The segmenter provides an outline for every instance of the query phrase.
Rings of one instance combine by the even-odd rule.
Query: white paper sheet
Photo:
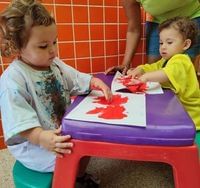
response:
[[[98,108],[104,108],[109,105],[105,105],[94,103],[94,99],[98,97],[99,96],[103,96],[102,92],[100,91],[92,91],[89,95],[84,98],[70,113],[65,116],[66,119],[71,119],[76,120],[87,121],[104,123],[113,124],[119,124],[133,126],[138,126],[145,127],[146,125],[146,108],[145,95],[143,94],[123,93],[118,93],[114,92],[113,95],[120,95],[122,99],[127,97],[128,98],[128,102],[120,105],[125,108],[125,111],[122,113],[128,116],[121,119],[106,119],[98,117],[101,113],[93,114],[87,114],[88,111]],[[114,117],[115,116],[117,112],[116,110],[113,110],[108,113],[112,112]],[[117,109],[116,105],[113,109]],[[114,104],[110,103],[109,106]]]
[[[148,88],[145,92],[145,93],[150,94],[163,94],[163,91],[159,83],[157,82],[147,82],[147,88]],[[111,87],[112,92],[114,92],[122,89],[126,89],[126,85],[125,87],[122,83],[119,83],[121,82],[117,79],[123,76],[122,75],[120,72],[116,72],[116,73],[113,79]]]

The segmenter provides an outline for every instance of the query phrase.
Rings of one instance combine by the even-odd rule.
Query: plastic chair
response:
[[[131,160],[143,161],[162,162],[167,163],[171,165],[173,169],[174,180],[176,188],[200,188],[200,167],[198,155],[198,149],[196,145],[188,146],[179,146],[181,147],[173,146],[158,146],[136,145],[121,144],[106,142],[100,142],[79,140],[73,139],[74,145],[73,153],[69,155],[65,155],[65,158],[56,158],[56,165],[54,175],[53,184],[53,188],[74,188],[75,182],[76,177],[79,166],[79,162],[82,157],[86,156],[90,156],[103,157],[107,158]]]
[[[42,173],[37,171],[31,170],[27,168],[18,161],[16,161],[13,168],[13,174],[14,184],[16,188],[51,188],[52,186],[53,173]]]

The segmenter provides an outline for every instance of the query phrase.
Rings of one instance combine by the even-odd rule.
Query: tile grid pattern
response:
[[[120,0],[112,0],[114,1],[106,0],[42,0],[43,3],[54,16],[57,24],[58,32],[58,56],[66,63],[83,72],[91,73],[104,72],[109,66],[119,65],[122,61],[125,49],[126,37],[127,20]],[[142,30],[143,34],[135,56],[133,59],[133,66],[140,64],[145,62],[145,52],[144,23],[142,23]],[[3,58],[0,62],[0,75],[8,66],[11,61],[9,58]],[[3,140],[3,134],[0,120],[0,149],[5,147]],[[7,6],[10,1],[8,0],[2,0],[0,3],[0,12]],[[146,17],[145,12],[142,12],[142,17],[144,21]]]

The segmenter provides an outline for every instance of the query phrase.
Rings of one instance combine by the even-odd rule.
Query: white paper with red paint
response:
[[[111,103],[108,103],[105,99],[101,91],[92,91],[89,95],[84,98],[70,113],[65,116],[65,119],[69,119],[82,121],[97,122],[109,124],[135,126],[146,127],[146,106],[145,95],[143,94],[124,93],[120,93],[114,92],[113,95],[113,99]]]
[[[124,89],[126,89],[126,86],[121,83],[119,79],[120,78],[124,77],[123,76],[119,71],[117,72],[116,73],[113,79],[111,86],[111,91],[113,92],[118,91]],[[161,87],[160,83],[156,82],[147,82],[147,90],[143,93],[150,94],[162,94],[164,93]]]

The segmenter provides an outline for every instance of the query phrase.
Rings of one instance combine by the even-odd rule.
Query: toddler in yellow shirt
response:
[[[156,62],[152,64],[147,64],[138,66],[134,69],[128,69],[130,70],[126,73],[132,77],[131,84],[150,81],[155,82],[159,82],[162,86],[162,87],[171,89],[177,96],[192,119],[196,127],[197,132],[195,141],[200,149],[200,92],[199,85],[196,74],[194,66],[190,58],[187,54],[183,53],[188,49],[195,43],[195,39],[198,32],[196,24],[188,18],[176,17],[163,22],[159,27],[160,46],[159,48],[160,54],[162,58]]]

